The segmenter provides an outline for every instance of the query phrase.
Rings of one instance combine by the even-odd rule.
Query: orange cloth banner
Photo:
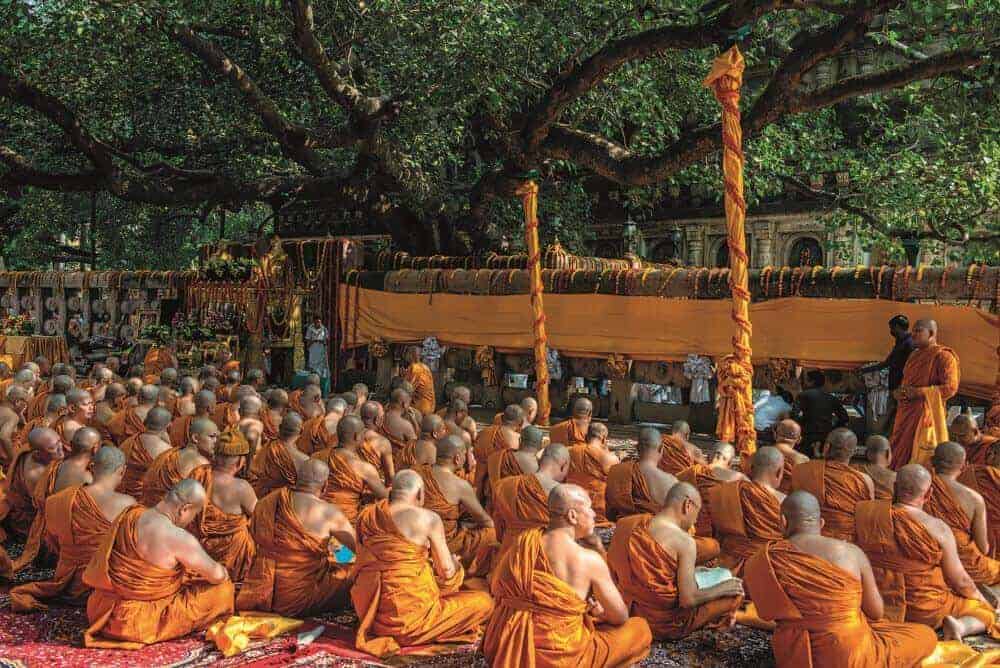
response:
[[[760,364],[771,358],[792,358],[807,366],[847,369],[885,358],[893,345],[886,326],[892,315],[905,314],[909,319],[932,318],[938,322],[940,343],[956,350],[961,364],[961,393],[988,400],[993,394],[998,364],[996,349],[998,317],[973,307],[919,304],[867,299],[782,298],[751,304],[750,313],[754,324],[752,340],[755,360]],[[547,293],[545,301],[548,344],[564,355],[605,356],[609,353],[623,354],[634,360],[680,360],[689,352],[718,358],[731,352],[730,302],[726,300],[692,300],[637,296]],[[434,335],[441,344],[474,347],[486,345],[502,349],[532,351],[533,340],[529,295],[494,296],[388,292],[361,288],[358,292],[359,308],[357,338],[347,341],[350,347],[380,339],[390,342],[415,342]]]

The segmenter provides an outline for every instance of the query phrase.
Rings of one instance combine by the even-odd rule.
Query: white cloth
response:
[[[306,329],[305,336],[305,340],[307,344],[307,360],[306,365],[309,370],[322,378],[326,378],[330,376],[327,349],[327,342],[329,338],[329,333],[326,327],[322,325],[317,326],[312,324]]]
[[[711,401],[710,388],[710,381],[713,375],[712,363],[710,359],[696,354],[688,354],[687,359],[684,363],[683,370],[684,376],[692,381],[690,393],[690,403],[707,403]]]
[[[562,369],[558,351],[553,348],[549,347],[546,352],[546,362],[550,379],[553,380],[560,380],[562,377]]]
[[[872,419],[877,421],[886,414],[888,405],[889,394],[888,387],[888,369],[883,369],[863,374],[862,378],[865,384],[867,390],[868,408],[872,413]]]
[[[762,390],[760,399],[754,404],[754,414],[755,428],[759,431],[763,431],[769,429],[777,422],[791,413],[793,407],[778,395],[771,395],[770,391],[766,390]]]
[[[441,346],[435,337],[426,337],[422,344],[421,355],[422,361],[433,371],[437,371],[439,361],[445,352],[445,348]]]

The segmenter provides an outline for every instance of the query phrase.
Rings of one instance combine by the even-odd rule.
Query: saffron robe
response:
[[[119,488],[121,492],[137,499],[142,499],[143,479],[153,460],[142,441],[142,433],[131,437],[122,443],[121,449],[126,458],[126,469]]]
[[[452,503],[446,498],[442,489],[433,474],[431,466],[421,465],[415,469],[424,482],[424,507],[436,513],[441,517],[449,550],[458,555],[468,577],[485,577],[490,570],[499,545],[494,527],[465,527],[460,524],[461,510],[460,505]]]
[[[564,444],[567,448],[586,443],[586,429],[580,429],[574,420],[570,419],[558,423],[552,426],[549,431],[550,443]]]
[[[642,617],[632,617],[622,626],[598,630],[587,613],[587,605],[568,584],[558,578],[542,548],[542,529],[534,529],[522,533],[513,545],[501,555],[491,586],[496,605],[483,638],[482,649],[489,664],[495,668],[533,667],[537,668],[590,666],[621,666],[637,664],[648,655],[652,639],[650,627]]]
[[[244,513],[231,514],[223,511],[211,501],[214,485],[214,475],[210,465],[202,465],[194,470],[189,477],[201,481],[206,491],[207,502],[205,508],[193,524],[192,531],[208,554],[227,569],[231,580],[235,583],[243,582],[249,571],[257,550],[257,546],[250,533],[249,520]]]
[[[353,525],[360,511],[361,503],[361,498],[365,491],[366,484],[362,477],[356,473],[341,449],[325,449],[312,456],[326,463],[329,468],[329,477],[322,496],[324,500],[335,505]]]
[[[968,574],[977,584],[992,585],[1000,583],[1000,562],[985,555],[981,552],[972,535],[972,521],[945,480],[936,474],[932,477],[932,492],[924,508],[925,512],[945,522],[954,534],[959,557]]]
[[[978,443],[966,448],[966,465],[986,465],[988,455],[990,450],[1000,439],[987,435],[983,435]]]
[[[766,487],[751,481],[741,480],[718,485],[711,493],[711,504],[713,511],[713,525],[721,547],[720,562],[736,576],[740,578],[746,560],[766,544],[781,540],[783,536],[779,501]]]
[[[46,539],[46,529],[45,504],[48,497],[53,494],[58,474],[62,460],[50,462],[34,486],[31,495],[31,503],[34,510],[34,514],[27,539],[22,553],[13,563],[13,572],[17,573],[34,561],[41,552],[44,544],[48,549],[55,551],[55,546]]]
[[[648,483],[637,461],[633,460],[628,460],[615,465],[610,470],[607,477],[605,498],[606,502],[607,518],[615,520],[639,513],[647,513],[654,514],[659,511],[658,506],[651,497]]]
[[[301,433],[296,445],[304,454],[312,455],[326,449],[338,447],[338,440],[336,434],[332,434],[326,427],[326,415],[322,414],[304,421]]]
[[[546,527],[550,519],[547,503],[548,495],[534,474],[523,474],[503,479],[496,485],[491,514],[493,518],[497,537],[501,544],[499,552],[503,552],[506,548],[515,543],[519,535],[527,530]]]
[[[33,488],[29,489],[24,477],[24,467],[28,459],[32,454],[32,449],[22,448],[15,452],[13,460],[7,470],[5,479],[1,482],[3,492],[0,496],[0,525],[15,536],[27,538],[35,516],[35,508],[32,500]]]
[[[305,412],[301,404],[302,389],[292,391],[288,395],[288,406],[289,410],[294,411],[304,418],[305,418]]]
[[[414,362],[403,372],[403,378],[411,383],[414,389],[412,397],[412,405],[423,415],[428,415],[434,413],[436,408],[436,401],[433,374],[428,366],[420,362]]]
[[[176,448],[184,448],[188,443],[190,439],[190,428],[192,423],[198,416],[186,415],[174,418],[171,422],[168,431],[169,439],[172,446]]]
[[[381,657],[397,653],[401,647],[435,643],[472,643],[478,639],[483,625],[493,609],[490,594],[478,591],[458,592],[465,573],[460,568],[450,580],[440,582],[436,579],[429,558],[429,547],[415,544],[405,538],[393,521],[388,501],[381,500],[363,510],[358,520],[359,553],[351,577],[354,583],[351,589],[351,599],[359,620],[355,641],[357,649]]]
[[[237,609],[276,613],[291,617],[300,617],[340,608],[346,603],[349,567],[336,562],[329,549],[329,541],[320,539],[308,532],[294,512],[291,489],[284,487],[276,490],[258,502],[251,521],[251,533],[258,549],[237,599]]]
[[[960,476],[959,481],[981,494],[986,505],[990,546],[989,556],[994,559],[1000,558],[1000,469],[983,465],[972,465],[965,468]]]
[[[295,462],[283,443],[277,440],[269,440],[256,453],[250,467],[248,478],[259,500],[277,488],[294,486],[297,479],[297,472]]]
[[[771,642],[778,668],[811,668],[815,666],[842,666],[846,668],[867,668],[871,666],[906,668],[917,665],[934,651],[938,639],[933,630],[921,624],[882,621],[870,622],[861,609],[862,583],[857,577],[826,560],[802,551],[788,540],[766,546],[748,561],[745,571],[745,584],[761,617],[777,623]]]
[[[659,464],[659,469],[676,476],[682,471],[696,464],[696,462],[688,450],[685,443],[679,438],[670,434],[663,434],[661,441],[661,458]]]
[[[358,452],[363,459],[376,468],[385,485],[391,485],[391,478],[383,462],[381,452],[374,441],[364,440]],[[394,449],[393,454],[396,454]]]
[[[922,349],[915,349],[910,355],[905,365],[902,385],[920,388],[922,396],[913,401],[899,401],[891,437],[892,457],[891,467],[896,470],[909,463],[928,464],[937,445],[948,440],[946,401],[957,393],[960,379],[958,357],[950,348],[935,345]]]
[[[792,476],[792,491],[802,490],[810,493],[819,501],[824,522],[822,535],[852,543],[855,534],[854,521],[855,507],[858,502],[872,500],[872,496],[862,474],[848,465],[837,461],[811,460],[795,467]]]
[[[83,583],[83,573],[101,541],[112,525],[105,517],[97,504],[84,486],[72,486],[53,494],[46,500],[44,512],[46,528],[58,550],[59,557],[53,576],[47,580],[31,582],[12,588],[10,594],[12,609],[17,612],[26,612],[47,610],[46,601],[57,598],[70,601],[75,605],[84,605],[91,588]]]
[[[731,617],[742,603],[743,596],[723,597],[692,608],[681,608],[676,578],[678,565],[677,558],[666,551],[648,532],[652,515],[644,513],[626,517],[618,522],[607,553],[608,564],[615,582],[622,594],[630,613],[648,620],[654,638],[661,640],[679,640],[702,628],[719,628],[727,625]]]
[[[154,346],[150,348],[144,358],[143,367],[144,374],[148,376],[159,376],[166,368],[176,368],[177,361],[173,354],[167,349]]]
[[[713,490],[725,482],[717,477],[714,468],[705,464],[696,464],[683,470],[677,476],[678,480],[694,485],[698,490],[702,500],[702,506],[695,525],[696,535],[702,537],[711,537],[714,533],[714,527],[712,519],[711,498]],[[658,509],[643,511],[657,513]]]
[[[36,419],[42,418],[46,413],[46,406],[51,390],[48,384],[44,384],[27,403],[24,413],[24,418],[26,422]]]
[[[508,448],[502,436],[502,427],[498,425],[489,425],[478,433],[474,446],[474,454],[476,461],[474,488],[481,502],[488,503],[491,495],[488,464],[489,458],[492,454]]]
[[[219,430],[223,431],[239,424],[240,418],[238,406],[227,402],[221,402],[216,405],[212,418]]]
[[[583,444],[569,448],[570,462],[566,482],[582,487],[590,496],[597,526],[611,526],[606,514],[606,502],[605,495],[607,484],[607,474],[603,469],[600,461],[587,445]]]
[[[895,622],[905,621],[919,623],[938,630],[945,616],[972,616],[982,621],[993,638],[1000,639],[1000,629],[996,625],[996,612],[978,601],[963,598],[953,592],[944,578],[941,566],[943,551],[935,538],[903,508],[894,508],[890,501],[870,501],[859,503],[856,509],[856,543],[868,556],[884,602],[886,619]]]
[[[135,435],[142,433],[146,430],[143,420],[137,414],[134,407],[129,406],[115,413],[109,421],[107,425],[108,430],[115,444],[120,447],[127,439]]]
[[[185,477],[178,468],[180,449],[170,449],[158,456],[150,465],[143,477],[141,503],[148,507],[153,507],[166,495],[175,484]]]
[[[491,499],[492,497],[492,490],[498,482],[505,478],[518,475],[524,473],[521,468],[516,456],[515,451],[509,448],[505,448],[496,452],[491,453],[486,462],[488,480],[491,487]]]
[[[141,557],[138,548],[137,521],[148,508],[136,504],[122,512],[102,539],[83,575],[84,584],[94,589],[87,602],[87,615],[90,626],[84,632],[84,646],[90,648],[125,649],[140,649],[145,645],[178,638],[207,627],[218,618],[233,615],[234,585],[228,580],[218,584],[206,583],[187,573],[181,563],[170,569],[153,565]]]
[[[276,421],[269,409],[266,408],[260,412],[259,418],[263,428],[261,440],[265,442],[271,440],[278,440],[278,429],[280,425],[280,419]]]

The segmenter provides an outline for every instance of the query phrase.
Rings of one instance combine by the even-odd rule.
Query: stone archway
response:
[[[729,256],[727,239],[724,237],[713,246],[713,251],[710,256],[714,258],[715,266],[721,268],[729,267]],[[748,258],[748,265],[752,267],[754,252],[752,235],[747,234],[745,240]]]
[[[789,240],[786,246],[787,250],[785,258],[787,267],[807,267],[822,266],[824,262],[824,251],[820,240],[811,235],[799,235]]]

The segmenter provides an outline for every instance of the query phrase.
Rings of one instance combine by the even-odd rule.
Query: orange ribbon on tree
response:
[[[733,443],[740,455],[746,459],[756,451],[756,437],[752,399],[751,324],[749,318],[750,296],[748,277],[748,258],[745,239],[745,221],[746,205],[743,193],[743,164],[741,116],[739,108],[740,92],[745,64],[739,49],[734,46],[714,60],[712,69],[703,84],[711,89],[722,107],[723,171],[725,190],[725,209],[727,225],[727,240],[730,269],[729,283],[732,297],[731,317],[737,327],[732,340],[733,353],[724,357],[718,365],[719,413],[717,432],[719,439]]]
[[[526,247],[528,256],[527,267],[530,274],[530,298],[532,310],[533,342],[538,410],[536,422],[540,425],[548,425],[551,408],[549,398],[549,377],[547,365],[547,341],[542,293],[543,289],[537,211],[538,187],[534,181],[525,181],[514,193],[521,197],[524,206]]]

